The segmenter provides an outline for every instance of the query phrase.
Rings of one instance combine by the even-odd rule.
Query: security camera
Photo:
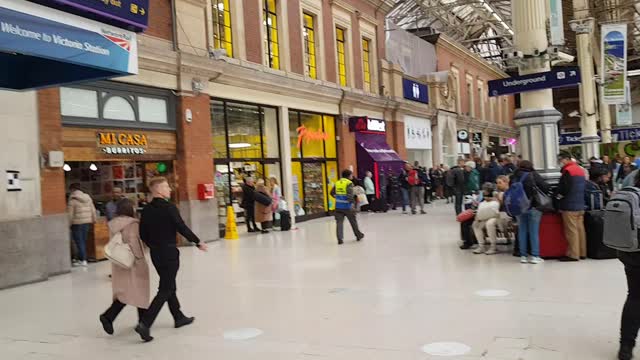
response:
[[[552,46],[547,49],[547,53],[552,56],[557,56],[559,53],[559,48],[556,46]]]
[[[570,63],[574,62],[575,58],[575,56],[570,55],[563,52],[558,52],[555,58],[552,62],[552,65],[556,65],[562,63]]]

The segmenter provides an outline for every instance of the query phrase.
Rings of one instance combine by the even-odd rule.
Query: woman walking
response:
[[[519,245],[521,259],[521,263],[525,263],[538,264],[544,262],[540,257],[539,244],[539,230],[542,214],[543,213],[535,208],[539,205],[535,203],[534,190],[536,186],[544,192],[548,192],[548,186],[544,180],[534,169],[532,162],[527,160],[523,160],[519,162],[518,168],[513,176],[512,183],[521,182],[528,199],[531,199],[531,204],[529,209],[517,217]],[[527,257],[529,243],[531,248],[531,259]]]
[[[264,205],[257,201],[255,203],[255,221],[261,223],[261,231],[264,235],[270,231],[266,230],[269,224],[272,220],[272,216],[273,212],[271,205]],[[262,193],[270,198],[273,198],[269,189],[265,184],[264,180],[260,179],[256,184],[256,192]]]
[[[139,237],[139,222],[135,217],[135,211],[132,202],[127,198],[117,201],[116,217],[108,223],[111,237],[120,232],[122,236],[123,242],[130,246],[135,258],[133,266],[129,269],[112,264],[112,281],[113,303],[99,318],[105,332],[110,335],[114,334],[113,323],[118,315],[126,305],[135,306],[138,310],[138,316],[140,321],[149,304],[150,298],[149,268],[145,256],[145,246]]]

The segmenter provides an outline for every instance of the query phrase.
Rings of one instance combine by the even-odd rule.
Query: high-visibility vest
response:
[[[352,185],[352,181],[342,178],[336,182],[335,187],[336,209],[343,210],[349,210],[353,207],[349,200],[347,190],[350,185]]]

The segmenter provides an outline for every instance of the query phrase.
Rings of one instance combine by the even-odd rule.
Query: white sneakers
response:
[[[532,264],[540,264],[544,262],[544,261],[542,258],[538,257],[531,257],[529,260],[529,258],[525,256],[521,256],[521,258],[520,263],[525,264],[529,263]]]
[[[75,267],[81,266],[83,267],[87,267],[88,265],[87,260],[83,261],[75,260],[75,258],[72,262],[72,266]]]

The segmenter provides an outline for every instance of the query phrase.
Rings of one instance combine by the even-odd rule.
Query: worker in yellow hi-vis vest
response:
[[[342,171],[341,179],[337,181],[335,185],[331,190],[331,194],[336,200],[335,212],[337,239],[339,245],[343,244],[343,229],[344,219],[346,216],[350,223],[357,240],[358,242],[364,238],[364,234],[359,229],[355,211],[354,208],[355,201],[354,196],[352,178],[353,178],[352,171],[347,169]]]

